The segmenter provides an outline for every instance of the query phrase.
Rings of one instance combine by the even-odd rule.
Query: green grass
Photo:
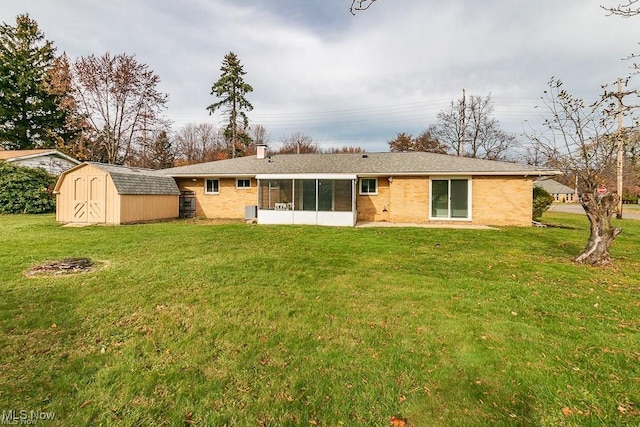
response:
[[[394,415],[408,418],[410,426],[495,425],[636,425],[640,424],[640,221],[625,220],[612,250],[614,265],[603,270],[574,264],[571,260],[585,245],[588,232],[585,216],[555,213],[542,219],[573,228],[507,228],[500,230],[466,230],[410,228],[333,228],[290,226],[200,225],[187,221],[128,226],[71,228],[56,226],[53,216],[0,216],[0,410],[32,410],[55,413],[54,425],[186,425],[247,426],[264,425],[385,426]],[[34,265],[53,259],[86,256],[102,263],[100,271],[72,276],[27,278],[22,274]]]

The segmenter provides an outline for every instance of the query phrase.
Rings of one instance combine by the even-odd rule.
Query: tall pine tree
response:
[[[55,62],[55,49],[51,43],[45,39],[36,22],[27,15],[19,15],[16,19],[16,27],[3,23],[0,27],[0,146],[6,149],[26,149],[55,147],[59,141],[67,136],[66,130],[67,110],[61,106],[61,95],[51,90],[51,75]]]
[[[246,73],[243,69],[239,59],[235,53],[231,52],[224,57],[221,69],[222,73],[218,81],[213,84],[211,94],[222,99],[206,108],[213,114],[222,107],[226,107],[224,113],[228,115],[229,122],[225,130],[225,136],[230,146],[231,157],[237,157],[239,149],[243,153],[247,146],[252,142],[247,132],[248,124],[248,118],[245,111],[251,111],[253,108],[251,104],[245,97],[246,94],[253,91],[252,86],[244,82],[243,77]]]

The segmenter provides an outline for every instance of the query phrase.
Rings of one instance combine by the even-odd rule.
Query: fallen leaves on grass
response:
[[[184,419],[185,425],[192,425],[196,423],[196,422],[193,418],[193,412],[187,412],[185,415],[185,421]]]
[[[406,427],[408,426],[406,418],[402,418],[394,416],[393,415],[390,419],[390,425],[393,427]]]
[[[627,415],[634,416],[640,415],[640,411],[639,411],[635,408],[634,404],[629,402],[624,402],[626,403],[621,403],[617,406],[617,410],[623,415]]]

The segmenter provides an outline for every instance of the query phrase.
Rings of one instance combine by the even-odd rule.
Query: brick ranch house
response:
[[[556,175],[561,172],[512,163],[421,152],[397,153],[267,155],[265,146],[259,146],[257,156],[237,158],[166,169],[158,172],[175,179],[184,196],[180,207],[188,197],[196,216],[211,218],[255,218],[259,224],[303,224],[352,226],[359,222],[374,222],[530,226],[532,219],[532,188],[534,180],[542,176]]]

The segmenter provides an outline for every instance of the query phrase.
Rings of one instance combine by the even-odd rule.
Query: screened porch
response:
[[[301,224],[354,226],[357,220],[355,195],[356,191],[356,177],[348,175],[332,175],[295,177],[285,176],[258,176],[258,224]]]

